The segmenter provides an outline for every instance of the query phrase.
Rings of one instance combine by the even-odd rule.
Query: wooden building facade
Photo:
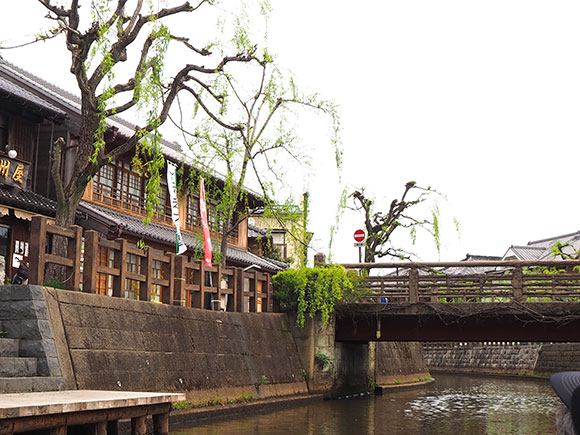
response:
[[[66,144],[62,165],[62,176],[66,180],[76,157],[76,138],[79,134],[80,114],[80,99],[11,64],[0,59],[0,281],[8,281],[15,273],[20,262],[29,262],[31,216],[39,214],[49,219],[55,216],[54,188],[50,174],[51,166],[51,147],[57,137],[64,137]],[[145,178],[131,167],[132,154],[128,154],[102,168],[89,184],[77,211],[76,223],[86,231],[93,230],[104,240],[122,239],[132,246],[139,242],[159,252],[175,253],[175,228],[172,221],[166,179],[162,178],[158,204],[152,217],[148,215],[145,202]],[[257,270],[261,273],[273,274],[285,268],[286,264],[253,254],[248,249],[248,219],[241,219],[228,238],[229,248],[225,254],[228,266]],[[183,192],[179,197],[180,228],[188,250],[183,256],[186,263],[195,261],[203,247],[198,197]],[[2,161],[10,161],[13,166],[21,163],[26,167],[28,176],[21,186],[10,185],[2,180]],[[88,291],[111,295],[116,292],[113,275],[100,272],[91,283],[96,287]],[[222,235],[219,215],[212,204],[208,204],[208,215],[214,246],[219,245]],[[98,250],[98,265],[103,268],[111,267],[115,261],[115,251],[104,242]],[[179,145],[163,141],[162,151],[167,160],[177,163],[185,159]],[[127,137],[133,133],[129,124],[119,118],[109,121],[109,128],[117,134]],[[124,284],[124,296],[137,299],[142,299],[141,284],[127,280]],[[125,269],[129,273],[138,274],[141,261],[138,255],[127,252]],[[166,269],[160,261],[153,259],[151,267],[159,279],[168,279]],[[183,295],[183,303],[211,308],[211,298],[193,303],[190,295]],[[153,286],[147,293],[154,302],[163,299],[161,288]],[[215,287],[210,273],[204,280],[204,286]],[[8,148],[17,151],[17,159],[9,159]],[[259,196],[249,193],[249,201],[259,204]],[[145,218],[149,218],[151,223],[145,223]],[[222,306],[228,305],[224,299]]]

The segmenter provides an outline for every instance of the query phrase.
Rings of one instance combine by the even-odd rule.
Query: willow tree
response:
[[[53,28],[37,37],[38,41],[62,36],[71,57],[71,71],[76,80],[81,95],[80,134],[78,140],[77,156],[70,180],[62,180],[60,166],[63,141],[57,141],[54,148],[54,161],[52,173],[57,193],[56,224],[66,226],[73,224],[77,207],[89,182],[103,166],[136,148],[142,157],[138,163],[150,180],[158,180],[164,161],[160,157],[158,128],[167,120],[170,109],[179,93],[185,89],[201,94],[204,87],[224,73],[229,64],[254,60],[255,47],[248,47],[242,51],[225,53],[222,49],[213,54],[209,46],[198,46],[187,38],[176,34],[165,24],[168,18],[195,13],[212,1],[201,0],[192,6],[189,2],[154,10],[153,3],[140,0],[95,0],[91,2],[90,13],[81,14],[79,0],[70,0],[66,3],[50,0],[37,0],[48,12],[47,18],[56,24]],[[129,137],[116,136],[114,142],[109,135],[117,133],[109,127],[108,121],[112,116],[122,114],[131,110],[138,110],[147,114]],[[170,44],[180,44],[188,54],[181,57],[183,63],[170,74],[165,71],[165,57]],[[147,185],[148,198],[155,198],[158,186],[153,181]],[[132,59],[132,65],[119,66]]]
[[[417,185],[415,181],[409,181],[405,186],[401,196],[392,200],[386,212],[376,210],[375,200],[365,194],[364,189],[356,190],[351,194],[356,210],[362,211],[364,215],[364,224],[367,236],[365,241],[364,262],[374,263],[376,259],[386,257],[409,260],[414,256],[412,252],[393,243],[393,233],[406,229],[410,234],[414,244],[418,229],[425,230],[432,236],[438,252],[440,248],[439,213],[437,203],[433,202],[429,218],[422,218],[417,216],[418,206],[440,194],[430,187],[424,188]]]
[[[243,205],[247,203],[244,187],[249,178],[253,181],[263,201],[263,206],[260,212],[276,219],[287,232],[305,246],[309,241],[305,228],[306,206],[298,207],[289,200],[283,201],[275,196],[276,187],[289,182],[280,175],[284,168],[282,162],[300,165],[308,160],[306,153],[297,145],[296,116],[305,111],[313,111],[326,117],[331,130],[331,145],[328,151],[336,154],[337,164],[340,164],[339,129],[339,119],[335,105],[331,102],[322,100],[316,94],[303,94],[297,88],[293,78],[277,67],[271,54],[265,49],[247,62],[235,66],[236,74],[226,71],[219,71],[213,85],[203,84],[203,92],[184,86],[195,101],[196,109],[193,130],[184,129],[198,167],[211,167],[223,174],[224,186],[216,190],[217,194],[213,196],[222,226],[221,260],[224,265],[228,243],[228,236],[236,227],[240,219],[246,218],[252,211]],[[248,33],[243,30],[249,26],[239,23],[234,31],[236,47],[241,52],[251,52],[255,46]]]

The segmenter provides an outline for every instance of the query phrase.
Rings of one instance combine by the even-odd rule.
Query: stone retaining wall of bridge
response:
[[[446,372],[503,375],[549,377],[556,372],[580,370],[580,343],[534,343],[506,342],[462,343],[455,342],[451,343],[423,343],[424,358],[429,370]]]

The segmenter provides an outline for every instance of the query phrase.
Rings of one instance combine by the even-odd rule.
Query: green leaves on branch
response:
[[[357,278],[355,272],[347,272],[342,266],[334,265],[327,267],[323,267],[292,269],[280,272],[273,277],[274,299],[279,302],[281,311],[295,311],[297,315],[296,326],[303,327],[307,316],[312,317],[320,313],[323,325],[327,324],[334,311],[336,303],[353,301],[356,297],[356,283]]]

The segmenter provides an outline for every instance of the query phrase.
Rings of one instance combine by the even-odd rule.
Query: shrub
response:
[[[294,311],[298,314],[296,323],[301,328],[304,324],[306,315],[312,318],[317,314],[321,315],[322,322],[325,326],[334,312],[335,305],[340,302],[353,302],[357,297],[357,292],[355,287],[356,277],[355,272],[347,272],[342,266],[333,265],[325,267],[305,268],[288,270],[280,272],[273,277],[274,297],[278,302],[282,311]]]

